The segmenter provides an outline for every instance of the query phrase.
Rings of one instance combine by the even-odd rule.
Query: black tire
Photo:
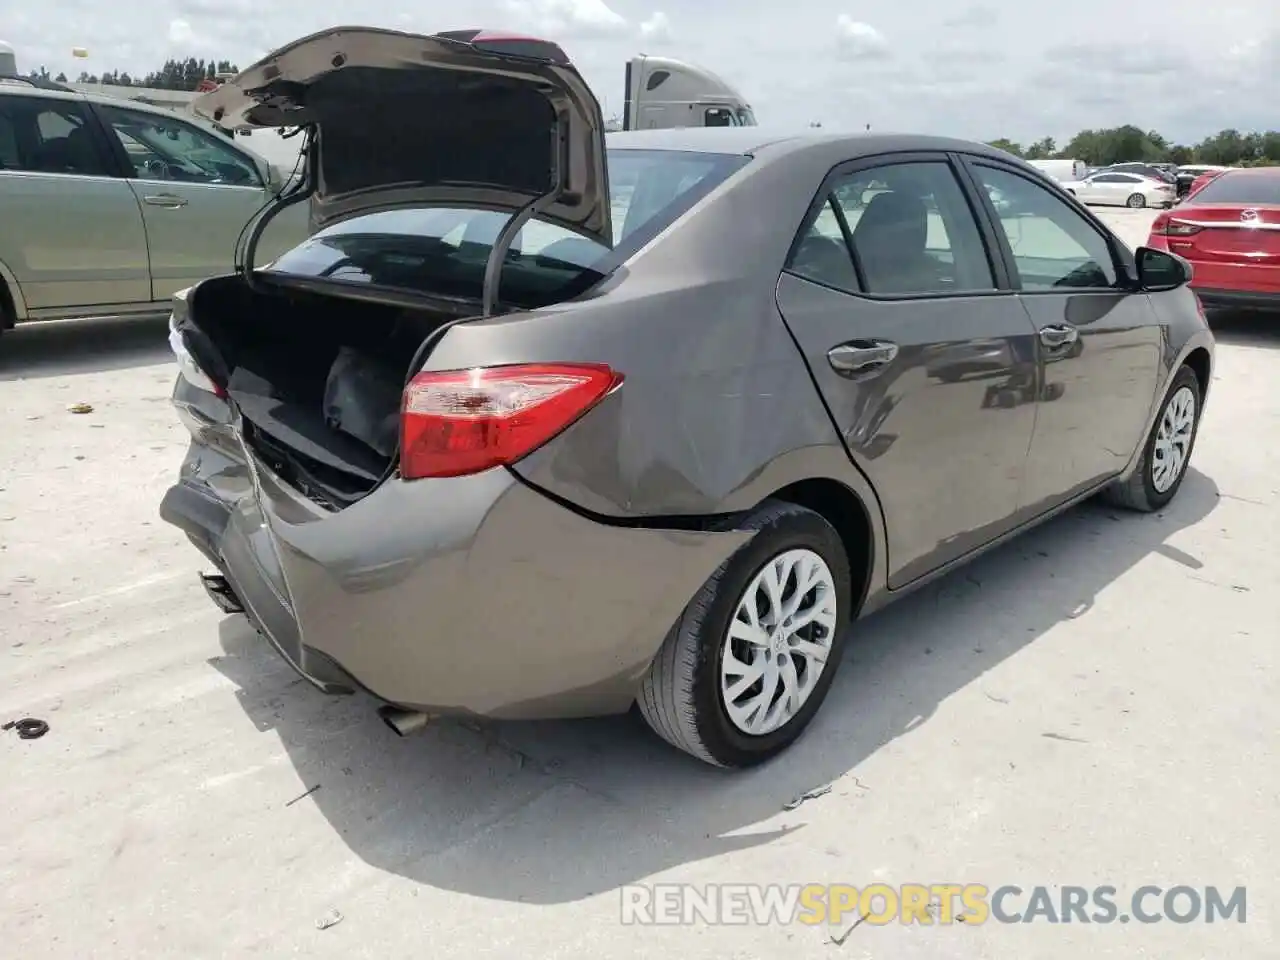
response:
[[[839,534],[819,513],[783,501],[766,501],[733,529],[758,530],[756,536],[718,568],[695,596],[671,630],[642,683],[636,703],[650,728],[673,746],[711,765],[735,768],[750,767],[773,758],[798,739],[823,703],[838,667],[852,607],[849,562]],[[837,608],[836,627],[826,663],[811,694],[794,716],[773,732],[758,736],[743,733],[728,719],[719,680],[725,638],[743,593],[766,563],[787,549],[807,548],[825,560],[834,580]]]
[[[1146,205],[1146,201],[1144,196],[1139,193],[1134,193],[1129,196],[1126,202],[1127,206],[1132,209],[1143,209]]]
[[[1141,458],[1132,475],[1126,481],[1114,483],[1104,491],[1104,498],[1117,506],[1141,512],[1154,512],[1166,506],[1177,493],[1186,475],[1193,452],[1202,410],[1202,393],[1198,379],[1190,367],[1184,365],[1176,373],[1162,401],[1159,413],[1144,444]],[[1156,489],[1153,469],[1155,444],[1161,424],[1174,397],[1184,388],[1190,389],[1195,399],[1195,412],[1186,454],[1180,472],[1168,489],[1162,492]]]
[[[16,319],[12,305],[12,296],[4,280],[0,278],[0,336],[3,336],[5,331],[14,327]]]

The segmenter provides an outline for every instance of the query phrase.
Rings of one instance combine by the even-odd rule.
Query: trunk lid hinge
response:
[[[318,141],[314,124],[300,128],[305,139],[300,155],[303,159],[303,176],[301,182],[287,193],[282,189],[257,211],[237,240],[235,252],[235,269],[250,290],[258,290],[254,276],[254,263],[257,246],[268,223],[284,209],[310,198],[315,189],[318,154]]]

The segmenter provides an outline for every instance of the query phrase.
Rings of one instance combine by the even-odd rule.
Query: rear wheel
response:
[[[1171,501],[1183,482],[1196,438],[1201,408],[1201,391],[1197,377],[1189,367],[1183,366],[1176,373],[1154,425],[1144,445],[1141,460],[1130,478],[1107,489],[1105,497],[1116,505],[1143,512],[1150,512],[1161,509]]]
[[[1127,201],[1127,206],[1130,208],[1139,209],[1146,206],[1146,201],[1144,196],[1139,193],[1135,193],[1130,195]]]
[[[639,710],[651,728],[672,745],[708,763],[726,767],[747,767],[766,761],[790,746],[802,733],[824,701],[839,662],[843,627],[850,609],[850,571],[845,549],[835,529],[820,514],[789,503],[769,500],[735,528],[759,531],[753,539],[720,567],[695,596],[669,634],[643,682],[638,699]]]

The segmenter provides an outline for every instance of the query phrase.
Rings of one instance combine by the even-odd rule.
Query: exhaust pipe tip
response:
[[[422,712],[402,709],[394,706],[384,706],[377,710],[378,716],[391,730],[401,737],[405,737],[420,731],[429,724],[431,716]]]

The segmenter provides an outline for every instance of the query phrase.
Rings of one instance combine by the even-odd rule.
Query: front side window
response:
[[[110,176],[109,166],[80,105],[72,101],[14,96],[0,97],[0,170],[14,170],[41,173],[98,176]]]
[[[850,289],[849,249],[851,245],[862,292],[875,295],[902,296],[991,291],[997,288],[979,228],[950,165],[942,160],[884,165],[858,171],[839,178],[831,188],[830,197],[797,246],[789,267],[795,273],[841,289]]]
[[[262,187],[261,175],[251,160],[226,144],[224,140],[176,118],[101,105],[98,109],[104,121],[119,140],[127,155],[135,176],[140,179],[223,185]]]
[[[705,110],[705,126],[712,127],[737,126],[737,118],[733,111],[725,108],[713,107]]]
[[[1111,249],[1103,235],[1064,200],[1048,189],[1022,176],[982,164],[973,164],[974,174],[986,188],[997,190],[1011,201],[1009,210],[996,209],[999,224],[1010,246],[1023,290],[1041,290],[1115,288],[1118,277]]]
[[[612,249],[555,224],[534,219],[516,237],[502,272],[502,300],[518,307],[534,307],[563,300],[604,276],[749,160],[741,155],[617,148],[607,152],[614,245]],[[509,215],[500,212],[465,209],[416,208],[366,214],[332,225],[274,261],[266,272],[467,298],[480,296],[487,259]]]

